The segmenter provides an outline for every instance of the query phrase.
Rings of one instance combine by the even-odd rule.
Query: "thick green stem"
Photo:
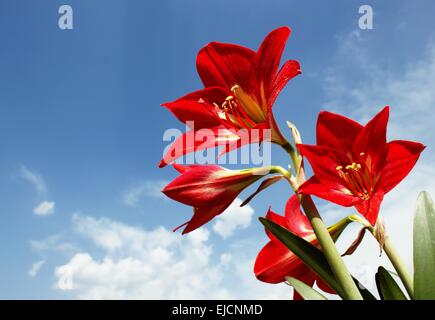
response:
[[[412,300],[414,295],[414,290],[413,279],[408,269],[401,258],[398,254],[391,242],[390,238],[387,235],[384,240],[384,244],[383,248],[392,264],[397,272],[409,295]]]
[[[344,262],[340,254],[337,249],[333,240],[318,212],[318,211],[312,199],[309,195],[300,195],[300,202],[311,224],[324,254],[337,280],[340,284],[343,290],[344,299],[351,300],[361,300],[363,299]],[[286,176],[297,195],[298,185],[305,180],[304,174],[299,174],[298,170],[301,170],[299,156],[294,147],[290,143],[282,146],[290,156],[295,170],[296,177],[300,177],[295,181],[288,172]]]
[[[302,195],[301,198],[301,204],[312,226],[324,254],[337,280],[341,285],[343,289],[344,299],[351,300],[362,300],[362,297],[356,285],[347,269],[341,256],[336,247],[334,242],[329,233],[323,221],[320,216],[314,203],[310,196]]]

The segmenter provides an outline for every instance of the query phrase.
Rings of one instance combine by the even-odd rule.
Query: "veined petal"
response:
[[[198,208],[194,208],[194,214],[192,218],[187,223],[186,227],[183,229],[182,234],[186,234],[200,227],[208,222],[218,215],[224,212],[226,208],[228,208],[234,200],[234,198],[228,200],[224,202],[221,202],[213,206],[204,207]]]
[[[329,112],[323,111],[319,113],[317,122],[316,135],[317,145],[340,149],[344,152],[352,151],[353,145],[359,133],[363,128],[363,126],[352,120],[343,116]]]
[[[286,204],[285,211],[286,228],[293,233],[301,237],[305,237],[305,236],[313,234],[313,230],[309,221],[305,214],[301,211],[300,204],[298,197],[296,195],[292,195],[288,200]]]
[[[287,227],[287,219],[283,216],[276,213],[272,211],[270,207],[269,208],[265,218],[285,228]],[[279,242],[279,241],[266,227],[265,229],[266,233],[270,240],[271,240]]]
[[[220,146],[232,145],[235,141],[240,140],[239,136],[221,126],[214,128],[189,131],[178,137],[168,149],[159,164],[160,169],[161,168],[181,157],[189,153],[203,150]]]
[[[314,195],[325,200],[347,207],[349,207],[361,203],[362,200],[360,198],[353,195],[344,187],[337,184],[332,183],[328,184],[328,183],[322,184],[324,183],[319,182],[315,175],[301,185],[298,190],[299,193],[306,194]]]
[[[379,187],[370,197],[368,200],[365,200],[359,204],[354,206],[361,215],[362,215],[368,220],[370,224],[374,226],[376,223],[377,218],[379,213],[380,207],[381,204],[384,196],[384,192]]]
[[[277,241],[270,241],[259,253],[256,259],[254,267],[254,272],[258,280],[269,283],[279,283],[285,281],[285,276],[296,276],[300,274],[301,269],[306,269],[305,264],[286,247],[281,243]]]
[[[257,76],[259,83],[262,83],[264,87],[264,91],[266,94],[266,102],[269,97],[267,96],[270,91],[272,84],[279,67],[282,54],[286,44],[288,38],[291,32],[290,28],[286,27],[281,27],[274,30],[268,34],[260,46],[257,53],[258,57]]]
[[[285,87],[289,80],[302,73],[301,72],[301,68],[299,62],[295,60],[290,60],[285,62],[276,76],[271,87],[270,92],[268,103],[268,106],[272,107],[281,90]]]
[[[385,162],[387,155],[386,131],[389,115],[389,107],[387,106],[382,110],[371,120],[367,124],[359,133],[353,146],[353,154],[356,155],[364,153],[366,158],[365,162],[370,171],[372,176],[376,176],[380,174]]]
[[[218,86],[229,89],[237,84],[244,88],[244,91],[253,92],[253,84],[252,75],[257,57],[253,50],[238,45],[216,42],[211,42],[199,51],[196,62],[199,75],[205,87]]]
[[[345,187],[341,178],[337,170],[337,166],[345,164],[349,161],[346,155],[339,150],[327,147],[301,144],[298,144],[297,147],[301,154],[309,161],[312,168],[317,179],[321,182],[325,181],[329,183],[333,182],[340,186]]]
[[[221,125],[221,121],[217,113],[216,108],[212,103],[222,103],[229,94],[220,87],[211,87],[193,92],[174,101],[161,104],[168,108],[181,122],[186,123],[192,120],[196,129],[211,128]]]
[[[379,184],[386,194],[405,178],[414,166],[425,146],[420,143],[410,141],[396,140],[397,141],[392,141],[387,144],[388,149],[388,153],[385,168],[384,166]]]

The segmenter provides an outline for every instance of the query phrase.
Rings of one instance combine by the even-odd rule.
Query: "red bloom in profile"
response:
[[[385,108],[364,126],[348,118],[328,112],[321,112],[318,117],[317,128],[317,145],[298,145],[299,152],[311,163],[314,175],[298,188],[301,194],[311,194],[346,207],[353,206],[373,225],[376,223],[381,203],[385,194],[394,188],[398,183],[404,179],[414,166],[425,146],[421,143],[399,140],[386,142],[386,131],[389,114],[389,106]]]
[[[182,233],[185,234],[194,230],[206,223],[224,211],[244,189],[270,172],[262,168],[258,168],[241,170],[231,170],[215,165],[189,165],[185,166],[174,164],[174,167],[182,174],[168,184],[162,191],[165,195],[172,199],[190,206],[194,207],[194,214],[191,220],[176,228],[175,231],[181,227],[187,225]]]
[[[257,256],[254,267],[254,273],[259,280],[269,283],[277,283],[284,282],[287,276],[296,278],[310,286],[316,281],[319,288],[330,293],[336,293],[301,260],[295,255],[271,233],[266,228],[266,232],[270,240],[263,248]],[[318,247],[318,241],[308,220],[301,210],[298,198],[294,195],[288,200],[285,210],[285,216],[278,215],[269,209],[266,219],[276,223],[298,236],[303,238],[312,244]],[[301,299],[300,295],[295,290],[294,295],[295,300]]]
[[[281,27],[269,33],[260,46],[257,52],[245,47],[227,43],[211,42],[199,51],[197,58],[197,70],[205,88],[187,95],[174,101],[163,104],[181,121],[190,126],[190,130],[176,140],[169,149],[160,163],[160,168],[172,162],[177,158],[187,153],[213,147],[226,145],[224,152],[240,147],[244,144],[258,142],[267,139],[262,135],[263,129],[271,129],[271,135],[268,139],[275,143],[283,145],[287,143],[277,126],[272,113],[272,107],[278,95],[288,81],[300,73],[300,66],[297,61],[289,60],[279,69],[281,56],[290,33],[289,27]],[[201,134],[201,139],[195,139],[196,130],[211,129]],[[251,134],[253,129],[260,129],[260,134]],[[241,137],[242,133],[247,139]],[[193,140],[192,144],[186,143]]]

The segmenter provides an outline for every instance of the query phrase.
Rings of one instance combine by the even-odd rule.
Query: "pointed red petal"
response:
[[[285,210],[286,228],[293,233],[301,237],[304,237],[313,233],[313,230],[309,221],[305,214],[301,211],[299,199],[296,195],[292,195],[289,199],[286,204]]]
[[[355,207],[359,213],[360,213],[368,220],[370,224],[374,226],[376,223],[380,208],[384,195],[384,194],[383,190],[379,189],[375,192],[375,193],[370,196],[370,198],[357,205],[355,205]]]
[[[268,105],[271,106],[274,104],[276,99],[281,91],[291,79],[300,74],[301,74],[301,68],[299,62],[294,60],[289,60],[284,63],[274,80],[270,90]]]
[[[177,138],[174,142],[167,150],[162,160],[160,161],[159,166],[161,168],[181,157],[192,152],[199,151],[220,146],[231,144],[235,141],[241,138],[222,126],[209,129],[201,129],[198,131],[189,131]]]
[[[258,57],[257,76],[259,83],[263,83],[265,93],[267,94],[266,99],[268,99],[268,95],[270,91],[272,84],[280,64],[281,57],[286,44],[288,38],[291,32],[290,28],[286,27],[281,27],[274,30],[268,34],[260,46],[257,53]]]
[[[347,152],[352,151],[352,147],[359,133],[363,128],[363,126],[352,120],[343,116],[325,111],[319,113],[317,122],[316,135],[317,145],[340,149]]]
[[[387,144],[388,149],[388,153],[385,167],[383,169],[379,183],[379,184],[386,194],[405,178],[414,166],[425,146],[421,143],[399,140],[395,141],[392,141]]]
[[[191,220],[187,224],[187,226],[183,229],[182,233],[183,235],[193,231],[198,228],[205,224],[211,220],[218,215],[224,212],[226,208],[230,206],[234,199],[230,199],[230,201],[222,202],[216,206],[199,208],[194,208],[194,214]]]
[[[274,241],[270,241],[259,253],[256,259],[254,267],[254,272],[258,280],[269,283],[279,283],[285,281],[285,276],[296,276],[300,274],[300,270],[306,268],[303,262],[289,250],[289,249],[279,242]]]
[[[337,185],[336,189],[339,190],[344,188],[343,180],[341,179],[337,170],[337,166],[345,164],[348,162],[348,157],[343,153],[339,150],[327,147],[321,146],[306,145],[302,144],[298,144],[297,147],[301,154],[309,161],[312,168],[317,179],[321,182],[333,183]]]
[[[196,91],[191,93],[172,102],[163,103],[162,105],[168,108],[181,122],[185,123],[193,120],[195,129],[208,128],[212,128],[220,125],[221,123],[215,107],[213,103],[221,104],[229,94],[227,92],[218,87],[211,87]]]
[[[389,107],[387,106],[382,110],[371,120],[367,124],[360,132],[357,137],[353,146],[353,154],[358,155],[363,152],[366,159],[366,164],[367,164],[372,176],[376,176],[381,173],[381,171],[384,165],[387,154],[386,131],[389,115]]]
[[[246,92],[252,92],[252,73],[254,68],[254,64],[256,60],[256,53],[252,50],[241,46],[230,44],[216,42],[212,42],[201,49],[198,54],[196,63],[199,75],[205,87],[218,86],[228,89],[232,88],[236,84],[240,85]]]
[[[299,193],[314,195],[325,200],[330,201],[339,205],[347,207],[354,206],[362,201],[360,198],[350,194],[348,190],[344,188],[340,189],[339,185],[332,183],[320,183],[315,176],[313,176],[300,186],[298,190]]]
[[[276,213],[269,208],[265,218],[285,228],[287,227],[287,222],[285,217]],[[266,233],[269,238],[269,239],[274,241],[279,242],[279,241],[266,227],[265,229]]]

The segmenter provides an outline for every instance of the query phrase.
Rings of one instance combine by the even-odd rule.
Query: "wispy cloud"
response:
[[[126,191],[123,196],[123,201],[127,206],[136,207],[144,197],[149,197],[160,198],[165,199],[165,198],[161,191],[168,183],[167,181],[163,180],[157,180],[153,181],[149,180],[147,181],[143,181],[135,184],[129,187]]]
[[[36,207],[33,209],[34,214],[41,216],[46,216],[54,213],[55,207],[55,202],[43,201]]]
[[[28,272],[29,277],[36,277],[36,276],[39,272],[46,261],[45,260],[42,260],[34,262]]]
[[[20,168],[20,174],[22,178],[31,184],[34,188],[38,196],[43,196],[46,194],[47,190],[46,184],[43,177],[38,173],[27,168],[26,166],[22,165]]]

